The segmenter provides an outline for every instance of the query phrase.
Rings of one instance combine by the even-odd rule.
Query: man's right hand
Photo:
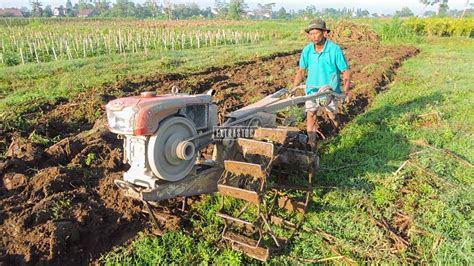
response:
[[[348,91],[344,91],[344,101],[345,103],[349,103],[353,95],[352,92]]]
[[[303,83],[302,83],[298,85],[293,85],[293,87],[289,92],[289,94],[293,96],[294,95],[295,95],[298,89],[305,89],[306,87],[307,86]]]

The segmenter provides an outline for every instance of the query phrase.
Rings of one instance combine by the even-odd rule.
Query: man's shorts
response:
[[[336,98],[335,97],[331,97],[331,99],[329,103],[327,103],[328,99],[324,96],[311,100],[309,100],[305,102],[306,111],[314,113],[318,111],[320,108],[324,108],[329,112],[336,114],[340,113],[340,106],[341,102]],[[324,86],[317,89],[313,88],[309,88],[305,89],[306,96],[307,95],[309,95],[314,94],[320,92],[325,92],[333,89],[329,86]]]
[[[306,111],[309,112],[315,113],[316,112],[321,108],[325,108],[327,111],[336,114],[340,113],[339,112],[340,102],[338,99],[334,98],[331,100],[327,106],[324,106],[325,100],[322,96],[320,99],[313,100],[309,100],[305,102]]]

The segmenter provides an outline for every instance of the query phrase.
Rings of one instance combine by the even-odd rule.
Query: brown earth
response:
[[[54,106],[45,106],[42,116],[35,113],[25,114],[25,119],[35,121],[31,126],[35,133],[50,139],[60,139],[54,145],[38,144],[31,135],[12,130],[3,136],[8,144],[7,159],[0,164],[0,264],[44,263],[63,264],[86,264],[114,246],[123,243],[147,226],[148,218],[142,212],[141,203],[123,197],[113,183],[113,179],[119,179],[127,167],[121,163],[121,141],[105,130],[103,108],[106,102],[119,96],[137,94],[142,91],[157,91],[165,94],[174,84],[189,93],[200,93],[212,88],[216,90],[215,102],[220,106],[221,111],[230,111],[252,102],[291,83],[299,54],[295,51],[239,64],[232,67],[208,69],[199,73],[183,75],[175,74],[131,77],[117,83],[83,93],[70,101]],[[346,122],[364,110],[376,93],[383,90],[402,61],[418,52],[416,48],[404,46],[381,46],[376,42],[363,42],[343,46],[353,71],[353,98],[341,119]],[[321,113],[320,126],[321,138],[336,134],[338,130],[325,114]]]

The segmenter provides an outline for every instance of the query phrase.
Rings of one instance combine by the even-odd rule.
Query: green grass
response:
[[[196,242],[192,237],[182,232],[170,232],[159,238],[146,236],[141,234],[135,242],[134,240],[128,248],[118,248],[113,252],[103,256],[101,259],[106,265],[115,264],[138,265],[164,265],[175,264],[180,265],[187,264],[191,262],[199,262],[203,264],[208,264],[210,263],[222,265],[235,264],[241,260],[241,254],[231,251],[220,252],[217,248],[213,247],[209,242],[203,241]]]
[[[270,264],[314,262],[326,258],[332,258],[342,255],[349,259],[362,263],[367,262],[458,264],[473,264],[473,185],[474,169],[466,164],[474,162],[473,132],[474,118],[473,107],[474,89],[471,84],[474,79],[474,41],[467,39],[430,39],[419,45],[421,53],[403,64],[390,88],[375,98],[368,110],[346,125],[338,136],[321,144],[321,169],[315,183],[313,206],[307,217],[305,228],[286,249],[283,255],[271,258]],[[185,264],[189,263],[246,264],[256,261],[227,250],[218,242],[221,224],[214,214],[218,205],[217,196],[211,195],[193,207],[200,217],[190,220],[194,228],[198,228],[193,235],[185,235],[179,232],[171,232],[160,238],[142,234],[131,246],[108,254],[101,259],[104,263],[142,263],[146,264],[169,263]],[[407,160],[411,161],[396,174],[393,173]],[[182,256],[175,257],[171,252],[181,252]],[[180,238],[168,244],[167,239]]]

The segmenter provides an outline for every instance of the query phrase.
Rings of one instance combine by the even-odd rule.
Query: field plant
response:
[[[420,35],[435,36],[450,37],[448,36],[465,37],[474,38],[474,18],[470,17],[461,19],[455,18],[417,18],[413,17],[403,22],[403,26],[404,26],[414,31]]]
[[[401,43],[405,42],[416,43],[422,43],[425,37],[461,37],[474,38],[474,18],[465,18],[461,19],[455,18],[419,18],[413,17],[408,19],[401,19],[397,18],[393,19],[357,19],[358,22],[370,25],[379,35],[382,42],[387,43]]]
[[[55,220],[57,220],[61,218],[61,217],[67,210],[70,206],[71,204],[71,200],[66,198],[62,198],[54,201],[51,207],[50,205],[50,209],[51,217]]]
[[[85,163],[87,166],[91,166],[97,159],[97,155],[96,154],[91,152],[92,153],[88,153],[85,159]]]
[[[50,140],[39,134],[34,130],[33,130],[28,137],[28,139],[32,141],[34,143],[39,144],[45,146],[51,143],[51,140]]]
[[[386,19],[382,20],[369,19],[357,20],[365,24],[369,24],[377,33],[380,37],[381,42],[386,43],[404,43],[408,42],[413,43],[422,43],[423,39],[422,35],[418,34],[415,30],[409,27],[405,26],[403,21],[399,19]]]
[[[179,22],[175,25],[166,22],[150,21],[131,21],[127,24],[117,21],[90,21],[86,20],[79,23],[70,20],[60,21],[56,23],[46,23],[42,20],[33,21],[29,24],[2,23],[7,25],[0,29],[0,65],[7,66],[22,64],[66,60],[116,54],[125,54],[142,52],[193,49],[199,49],[205,47],[239,44],[253,44],[263,40],[279,37],[269,32],[254,30],[242,30],[227,29],[222,26],[202,31],[191,24],[190,27],[179,27]]]

